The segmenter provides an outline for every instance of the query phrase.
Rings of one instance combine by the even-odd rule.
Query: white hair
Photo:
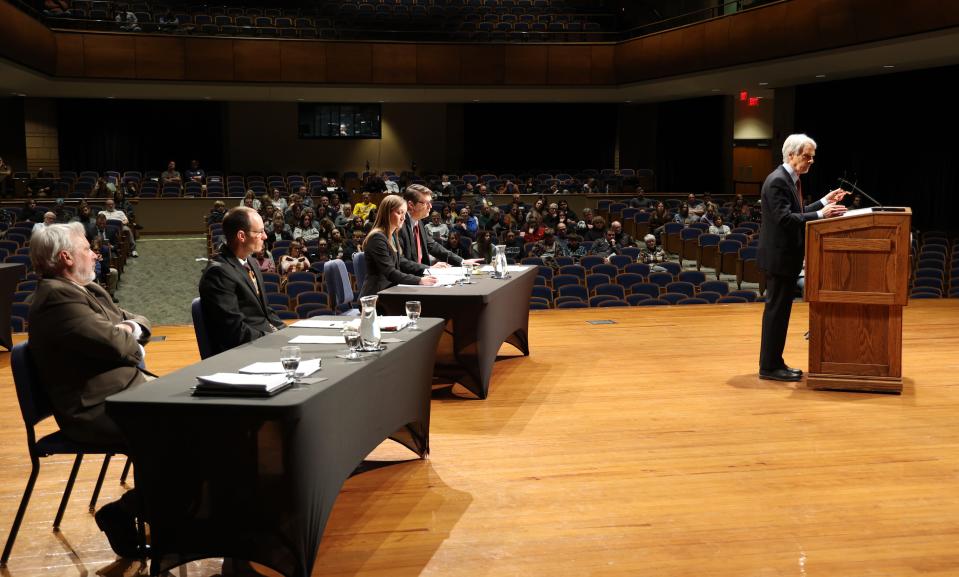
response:
[[[789,162],[788,161],[789,156],[800,154],[807,144],[812,145],[813,149],[817,147],[816,142],[811,138],[805,134],[790,134],[785,140],[783,144],[782,151],[783,163]]]
[[[66,224],[55,224],[47,226],[32,234],[30,242],[30,257],[34,270],[46,277],[57,275],[61,267],[59,255],[62,251],[72,251],[77,248],[75,242],[76,238],[85,239],[86,237],[83,225],[77,222]]]
[[[651,240],[655,241],[656,239],[656,237],[652,234],[648,234],[644,236],[644,242],[647,242]]]

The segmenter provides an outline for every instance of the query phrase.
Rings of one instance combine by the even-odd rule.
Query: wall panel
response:
[[[617,82],[616,64],[615,59],[616,53],[616,49],[615,45],[595,45],[591,46],[591,83],[598,85],[611,85]]]
[[[86,77],[103,78],[136,78],[136,61],[135,36],[128,35],[86,34],[84,38],[83,47],[84,72]]]
[[[372,83],[372,46],[368,43],[329,43],[327,50],[327,81],[333,83]]]
[[[549,45],[549,76],[548,83],[554,85],[580,85],[589,84],[591,79],[591,52],[588,46],[576,45],[568,46],[558,45]]]
[[[285,82],[310,83],[322,83],[326,81],[326,44],[317,42],[285,41],[280,43],[281,80]]]
[[[66,77],[79,77],[84,75],[83,46],[83,40],[84,36],[82,34],[56,33],[57,51],[57,56],[56,75]]]
[[[508,84],[521,85],[542,85],[547,83],[548,75],[549,47],[545,46],[508,45],[505,49],[505,61],[504,82]]]
[[[417,46],[413,44],[372,44],[372,81],[376,83],[393,84],[415,84],[417,79]]]
[[[445,84],[456,85],[461,82],[460,72],[461,68],[461,50],[459,45],[447,45],[425,44],[417,47],[417,81],[421,84]]]
[[[461,49],[461,83],[467,85],[503,84],[504,79],[504,71],[505,45],[464,45]]]
[[[136,64],[137,77],[143,79],[183,80],[186,76],[184,39],[177,37],[151,36],[137,36],[135,40]]]
[[[239,81],[260,82],[280,81],[281,77],[280,54],[280,40],[235,40],[233,45],[234,51],[234,65],[235,79]]]
[[[227,39],[197,38],[188,38],[185,42],[186,49],[185,62],[187,80],[230,81],[235,80],[234,69],[234,63],[233,40]]]

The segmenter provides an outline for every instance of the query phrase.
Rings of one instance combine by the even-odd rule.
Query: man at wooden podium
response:
[[[849,193],[840,188],[832,191],[809,206],[802,206],[802,185],[800,176],[808,172],[815,160],[817,144],[805,134],[792,134],[786,138],[782,149],[783,163],[766,178],[761,191],[762,219],[758,255],[758,266],[766,274],[766,302],[763,316],[759,366],[759,379],[783,381],[800,381],[802,370],[788,367],[782,358],[792,305],[800,272],[803,267],[805,232],[805,222],[842,215],[847,207],[837,204]]]

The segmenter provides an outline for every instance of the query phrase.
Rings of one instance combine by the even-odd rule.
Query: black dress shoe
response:
[[[96,524],[106,535],[111,547],[116,554],[125,558],[134,559],[142,556],[138,543],[136,520],[118,501],[102,506],[95,515]]]
[[[790,372],[786,369],[778,369],[770,371],[762,370],[759,371],[759,379],[792,382],[800,381],[801,377],[800,375]]]
[[[787,366],[783,368],[785,369],[784,370],[790,373],[794,374],[798,376],[802,376],[803,372],[801,369],[792,368]]]

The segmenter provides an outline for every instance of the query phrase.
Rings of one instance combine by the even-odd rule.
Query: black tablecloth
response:
[[[190,396],[197,375],[234,371],[254,361],[279,361],[279,349],[298,334],[339,334],[330,330],[288,328],[107,399],[107,413],[117,421],[129,441],[137,489],[145,506],[144,515],[151,527],[151,573],[155,574],[196,558],[229,557],[262,563],[292,577],[309,577],[325,525],[343,481],[381,441],[391,437],[423,457],[428,453],[431,379],[435,351],[444,324],[439,319],[420,319],[420,331],[403,330],[394,336],[407,342],[388,344],[388,349],[363,361],[348,361],[334,357],[344,345],[301,345],[304,360],[319,355],[323,360],[323,370],[314,375],[329,379],[262,399]]]
[[[0,344],[8,350],[12,350],[11,317],[13,296],[17,286],[24,274],[24,265],[17,263],[0,263]]]
[[[513,272],[508,279],[493,279],[484,274],[473,276],[474,284],[448,287],[397,286],[379,292],[378,304],[389,315],[405,315],[405,301],[410,300],[421,300],[423,315],[451,320],[453,336],[453,352],[460,369],[465,373],[459,380],[465,387],[480,398],[485,399],[488,394],[493,365],[502,342],[511,343],[525,355],[529,356],[528,335],[528,321],[529,299],[538,270],[537,266],[529,266],[525,270]]]

